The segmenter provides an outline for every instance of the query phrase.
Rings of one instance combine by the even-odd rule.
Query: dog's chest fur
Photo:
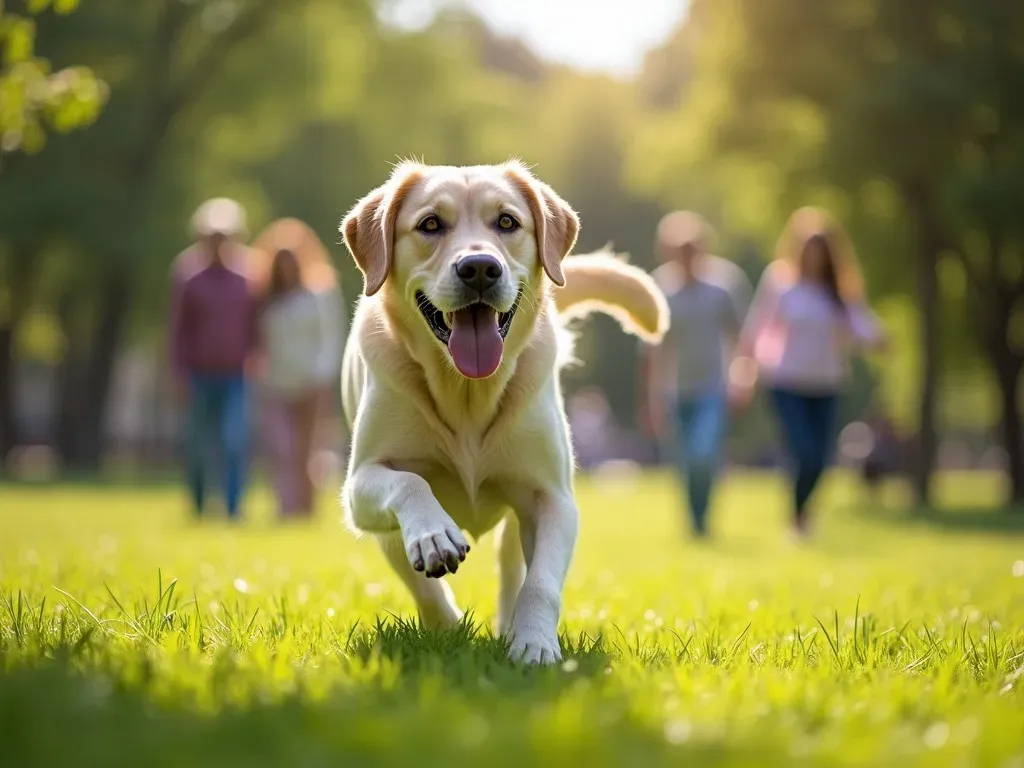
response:
[[[502,481],[501,461],[496,452],[487,450],[482,441],[456,435],[446,439],[437,440],[432,458],[402,462],[400,469],[416,473],[427,481],[439,503],[459,526],[475,537],[485,534],[497,524],[511,503],[507,490],[507,484]]]
[[[452,377],[447,367],[437,369],[398,355],[401,345],[381,345],[378,341],[348,355],[348,415],[362,408],[365,434],[373,440],[368,451],[395,469],[416,474],[428,482],[436,499],[459,527],[475,538],[493,529],[509,509],[526,512],[536,490],[571,484],[572,454],[555,371],[555,344],[532,344],[515,357],[515,366],[487,381],[472,381]],[[365,402],[366,358],[373,359],[378,387]],[[551,322],[542,322],[533,329],[534,338],[544,339],[551,335]],[[397,359],[384,361],[389,350]]]

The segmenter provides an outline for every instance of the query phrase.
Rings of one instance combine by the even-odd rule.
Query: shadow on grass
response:
[[[924,527],[957,533],[996,533],[1014,535],[1024,535],[1024,508],[954,507],[917,509],[905,507],[874,507],[852,506],[843,510],[852,515],[858,515],[875,523],[896,526]]]
[[[960,507],[935,510],[911,511],[902,516],[902,520],[912,523],[922,524],[941,529],[960,532],[986,532],[1024,535],[1024,509],[1002,509]]]
[[[133,490],[166,489],[182,486],[181,472],[118,473],[61,472],[50,476],[34,477],[0,473],[0,488],[23,489],[48,489],[115,490],[122,489]]]
[[[138,660],[100,650],[94,658],[80,646],[49,657],[13,663],[0,646],[0,738],[5,764],[49,766],[273,766],[382,765],[450,766],[454,764],[533,765],[674,765],[683,756],[712,765],[727,757],[756,757],[750,747],[694,739],[682,747],[669,744],[660,728],[633,715],[628,693],[604,674],[609,659],[596,642],[584,639],[565,648],[569,662],[542,670],[508,663],[503,642],[466,622],[448,632],[427,633],[411,622],[394,617],[352,634],[343,653],[314,662],[293,661],[297,674],[291,683],[282,683],[277,662],[254,670],[252,658],[227,652],[195,663],[203,678],[189,682],[184,671],[138,674]],[[130,652],[147,657],[146,648]]]
[[[416,676],[443,673],[447,682],[457,685],[467,683],[474,687],[478,685],[481,674],[487,674],[493,684],[514,687],[529,679],[531,690],[538,681],[558,687],[581,677],[591,677],[604,673],[613,658],[604,648],[601,640],[584,635],[572,638],[562,634],[560,639],[564,660],[561,664],[548,667],[527,666],[509,661],[507,642],[477,621],[468,612],[461,622],[451,629],[436,631],[425,630],[415,621],[392,614],[385,618],[378,617],[374,627],[354,632],[346,645],[346,652],[365,664],[378,657],[397,663],[405,674]]]

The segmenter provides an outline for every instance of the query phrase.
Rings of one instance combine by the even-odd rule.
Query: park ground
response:
[[[785,538],[785,488],[770,474],[730,477],[717,500],[714,540],[700,545],[687,540],[669,477],[649,473],[632,479],[580,480],[581,536],[564,597],[565,662],[555,669],[525,670],[505,662],[501,643],[490,634],[496,579],[491,538],[476,547],[452,583],[471,621],[446,635],[423,634],[412,621],[412,604],[369,540],[356,540],[340,527],[337,501],[325,495],[318,520],[309,525],[275,525],[266,493],[255,492],[244,524],[189,520],[181,491],[173,486],[0,486],[0,743],[5,766],[50,766],[589,765],[859,765],[1024,767],[1024,516],[990,508],[999,490],[984,476],[943,477],[944,512],[914,517],[873,500],[849,478],[831,476],[820,499],[820,524],[813,542],[797,547]]]

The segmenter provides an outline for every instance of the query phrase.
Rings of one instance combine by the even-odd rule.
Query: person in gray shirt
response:
[[[720,461],[722,445],[728,422],[727,371],[732,350],[740,331],[753,289],[744,272],[737,265],[707,252],[710,229],[701,217],[691,212],[680,211],[664,216],[657,229],[657,253],[662,264],[653,274],[668,298],[671,316],[670,330],[660,346],[648,348],[643,366],[642,409],[649,433],[662,440],[669,439],[675,467],[686,488],[694,534],[699,537],[708,535],[708,509]]]

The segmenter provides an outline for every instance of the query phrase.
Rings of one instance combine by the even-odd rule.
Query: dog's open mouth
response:
[[[496,371],[502,359],[504,340],[508,333],[519,306],[522,294],[521,289],[509,311],[500,313],[488,304],[478,302],[446,314],[433,305],[421,291],[416,294],[417,304],[429,327],[439,341],[446,345],[458,370],[468,378],[486,378]]]

